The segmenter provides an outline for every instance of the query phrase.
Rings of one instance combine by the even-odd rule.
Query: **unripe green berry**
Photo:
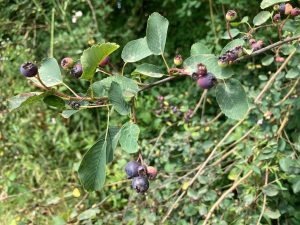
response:
[[[174,64],[177,66],[181,65],[183,61],[183,59],[181,55],[176,55],[174,58]]]

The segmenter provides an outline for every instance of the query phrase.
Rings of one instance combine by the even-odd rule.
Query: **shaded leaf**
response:
[[[196,42],[198,43],[194,43],[191,47],[191,51],[190,52],[191,56],[194,56],[202,54],[211,54],[211,50],[208,49],[206,45],[205,45],[200,42]]]
[[[262,60],[262,65],[267,66],[273,63],[274,59],[274,56],[270,55],[266,55]]]
[[[273,197],[271,196],[275,196],[279,193],[279,189],[276,185],[272,184],[267,185],[266,187],[264,187],[262,191],[264,191],[262,192],[268,196]]]
[[[152,53],[148,47],[148,46],[146,38],[147,37],[142,38],[128,42],[124,47],[122,51],[121,58],[126,62],[136,62],[149,56],[153,54]]]
[[[93,46],[85,50],[82,55],[80,59],[82,65],[83,71],[83,75],[79,78],[87,80],[92,80],[97,67],[98,67],[99,63],[117,49],[119,48],[119,45],[118,45],[114,43],[103,43],[101,44],[93,45]]]
[[[37,102],[42,100],[42,99],[50,94],[49,92],[30,92],[28,93],[23,93],[15,96],[8,99],[9,105],[8,107],[11,111],[21,107],[28,106],[33,104]]]
[[[132,75],[140,74],[151,77],[159,78],[163,76],[164,74],[162,70],[158,67],[154,65],[146,63],[140,65],[133,71]]]
[[[255,16],[253,20],[253,24],[256,26],[262,25],[264,23],[271,17],[271,13],[268,11],[262,11],[260,12]]]
[[[125,100],[122,94],[122,90],[120,86],[117,82],[113,81],[111,84],[111,86],[108,95],[110,101],[114,107],[117,112],[122,115],[127,115],[130,111],[130,106]]]
[[[160,55],[163,54],[165,46],[167,35],[168,27],[169,23],[167,19],[156,12],[153,12],[149,17],[147,22],[146,35],[147,43],[149,48],[152,53],[156,55]]]
[[[297,68],[292,68],[287,72],[286,77],[287,78],[292,79],[298,77],[300,74],[300,70]]]
[[[60,109],[65,107],[65,101],[61,98],[57,96],[53,95],[49,95],[51,96],[48,96],[43,99],[44,103],[45,103],[50,106],[57,108],[59,108]]]
[[[128,153],[134,153],[138,151],[138,143],[137,143],[140,131],[139,126],[131,122],[128,122],[122,126],[120,133],[119,143],[120,143],[122,149]]]
[[[278,219],[281,215],[278,209],[274,210],[269,209],[271,208],[266,208],[264,212],[264,216],[265,216],[271,219]]]
[[[62,83],[62,77],[61,73],[57,60],[54,58],[49,58],[43,61],[42,62],[41,66],[39,69],[39,74],[40,78],[44,84],[48,87],[54,86]],[[39,81],[37,81],[34,77],[34,82],[39,83]]]
[[[243,87],[242,86],[239,81],[235,79],[232,79],[225,83],[219,83],[216,88],[216,98],[219,105],[224,114],[228,117],[234,119],[239,120],[245,117],[247,113],[248,109],[248,102],[246,94]]]

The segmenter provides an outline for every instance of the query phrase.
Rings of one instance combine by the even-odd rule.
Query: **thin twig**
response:
[[[193,112],[192,111],[191,117],[193,117],[199,108],[200,108],[203,101],[208,91],[209,90],[205,89],[202,94]]]
[[[267,196],[265,193],[264,196],[262,208],[261,213],[258,220],[256,225],[259,225],[264,213],[266,205],[267,200]],[[269,171],[268,173],[268,168],[266,168],[265,181],[264,187],[266,187],[268,184],[268,177]]]
[[[289,97],[293,92],[297,86],[300,80],[300,77],[299,77],[294,84],[287,94],[284,96],[284,98],[274,105],[276,106],[280,105],[288,99]]]

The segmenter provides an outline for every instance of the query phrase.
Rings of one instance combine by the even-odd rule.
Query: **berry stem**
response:
[[[228,21],[227,20],[226,25],[228,34],[231,40],[233,39],[231,34],[230,31],[230,22]]]
[[[169,75],[169,69],[170,69],[168,65],[164,56],[163,52],[161,52],[161,55],[164,62],[166,66],[168,73]]]
[[[73,89],[69,87],[66,83],[62,82],[63,85],[75,95],[73,96],[80,97],[82,97],[78,95]]]
[[[127,64],[127,62],[125,62],[122,68],[121,74],[123,77],[124,73],[124,70]]]
[[[105,70],[101,68],[101,70],[99,67],[98,69],[100,72],[110,76],[113,76],[113,74],[107,71],[105,71]]]

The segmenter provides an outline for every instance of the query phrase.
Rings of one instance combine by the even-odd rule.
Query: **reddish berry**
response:
[[[36,65],[31,62],[27,62],[23,64],[20,67],[20,73],[26,77],[33,77],[38,74],[38,69],[37,65]]]
[[[197,82],[198,86],[204,89],[209,89],[213,87],[216,83],[216,81],[217,81],[215,77],[212,73],[208,72],[206,76],[203,76],[199,78]]]
[[[140,165],[141,167],[140,163],[139,163],[135,161],[130,161],[130,163],[129,161],[125,167],[125,171],[129,179],[134,178],[132,177],[136,177],[140,174],[138,174],[138,169]]]
[[[291,4],[287,3],[286,2],[285,9],[285,15],[289,15],[291,12],[293,8],[293,6]]]
[[[293,16],[297,16],[300,15],[300,9],[298,8],[293,8],[291,11],[291,15]]]
[[[145,193],[149,188],[149,182],[147,178],[148,177],[141,176],[137,176],[139,177],[134,177],[132,181],[132,188],[136,190],[138,194],[139,193]]]
[[[281,17],[279,13],[278,13],[273,16],[273,20],[276,24],[277,23],[280,21]]]
[[[284,62],[285,59],[283,57],[277,56],[275,59],[276,62],[280,63]]]
[[[151,166],[148,166],[147,169],[148,178],[151,180],[154,180],[156,177],[158,172],[156,168]]]
[[[103,67],[107,65],[108,63],[109,65],[109,60],[110,62],[109,57],[106,57],[99,63],[99,67]]]
[[[80,78],[83,72],[83,70],[81,64],[75,64],[73,68],[71,69],[70,74],[74,77],[78,79],[79,78]]]
[[[66,57],[62,59],[61,62],[61,67],[66,70],[69,69],[71,69],[72,68],[74,64],[74,60],[73,59],[69,57]]]
[[[183,61],[183,60],[182,56],[178,54],[178,56],[177,54],[174,58],[174,64],[177,66],[181,65]]]
[[[232,10],[230,10],[226,13],[226,17],[225,15],[227,21],[232,22],[230,21],[234,21],[237,17],[237,15],[236,11]]]
[[[250,45],[252,45],[256,43],[256,40],[252,38],[249,40]]]

